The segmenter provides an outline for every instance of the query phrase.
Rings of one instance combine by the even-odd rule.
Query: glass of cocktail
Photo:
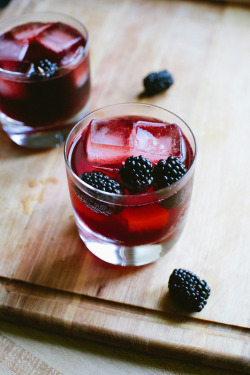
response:
[[[0,120],[4,130],[13,141],[19,145],[34,148],[47,148],[56,147],[63,143],[72,127],[89,111],[90,86],[89,51],[88,33],[85,26],[70,16],[54,13],[27,13],[19,17],[4,21],[0,27]]]
[[[179,117],[167,110],[153,105],[138,103],[125,103],[113,105],[96,110],[85,117],[71,130],[65,145],[65,158],[69,189],[73,210],[80,237],[91,252],[104,261],[119,265],[142,265],[153,262],[165,254],[177,241],[183,229],[187,214],[192,191],[196,154],[196,143],[193,133],[186,123]]]

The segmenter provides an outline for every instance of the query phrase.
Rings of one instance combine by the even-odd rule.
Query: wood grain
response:
[[[7,338],[0,334],[0,344],[1,348],[0,357],[0,368],[1,374],[11,375],[15,374],[24,375],[62,375],[61,373],[55,370],[42,361],[38,358],[30,354],[30,353]]]
[[[0,198],[1,232],[0,296],[1,316],[52,330],[57,329],[66,333],[122,345],[131,345],[146,351],[160,351],[165,354],[191,359],[237,370],[249,371],[249,313],[250,309],[249,286],[249,223],[250,202],[248,185],[249,169],[250,109],[249,105],[250,89],[249,71],[250,9],[223,4],[143,0],[117,2],[113,0],[64,2],[57,0],[40,2],[32,0],[16,11],[59,11],[76,17],[86,24],[90,34],[92,78],[92,109],[113,103],[139,100],[162,106],[178,114],[190,124],[198,140],[198,158],[192,204],[184,233],[177,246],[160,261],[147,267],[123,268],[104,264],[89,253],[79,239],[73,219],[67,187],[62,148],[41,152],[33,152],[19,148],[10,142],[4,133],[0,132],[0,160],[1,194]],[[167,282],[170,274],[175,266],[190,269],[207,280],[213,291],[206,307],[201,313],[186,316],[168,299]],[[138,99],[143,77],[151,71],[168,68],[175,76],[175,84],[165,93],[149,99]]]
[[[214,365],[239,371],[249,371],[249,363],[247,351],[248,345],[248,333],[247,329],[225,326],[206,321],[200,321],[190,317],[163,313],[134,306],[129,306],[112,301],[105,301],[94,298],[37,287],[13,281],[2,284],[3,292],[7,292],[2,308],[2,317],[8,320],[17,320],[22,323],[28,321],[28,325],[75,336],[122,346],[141,351],[206,363],[210,363],[207,358],[212,356]]]

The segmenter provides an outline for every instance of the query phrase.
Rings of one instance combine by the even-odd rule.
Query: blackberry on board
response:
[[[32,69],[29,73],[30,74],[35,74],[33,73],[39,74],[44,77],[49,78],[53,76],[58,68],[58,66],[56,62],[52,62],[52,61],[46,58],[47,59],[42,59],[35,63]]]
[[[115,180],[111,178],[107,175],[101,172],[92,171],[84,173],[80,176],[81,179],[91,186],[99,190],[115,194],[123,195],[124,191],[121,185]],[[78,187],[73,183],[73,188],[75,193],[80,200],[84,204],[95,213],[100,214],[107,216],[111,216],[113,214],[117,214],[122,211],[122,207],[114,204],[110,204],[102,201],[97,198],[91,196],[84,192]]]
[[[132,193],[142,193],[148,190],[152,184],[153,180],[153,166],[150,160],[141,155],[139,156],[131,156],[126,159],[124,164],[120,170],[120,174],[122,182],[127,189]]]
[[[154,168],[153,174],[154,182],[154,186],[159,189],[169,186],[177,181],[186,173],[186,169],[185,167],[180,160],[172,156],[169,156],[167,160],[162,160],[164,159],[159,160],[155,167]]]
[[[200,280],[200,278],[192,272],[184,269],[175,269],[170,276],[168,284],[169,290],[170,295],[173,300],[179,305],[190,311],[199,312],[203,309],[207,302],[208,297],[210,296],[211,290],[206,281],[204,280]]]
[[[162,92],[169,88],[174,82],[173,76],[166,70],[163,70],[159,72],[153,72],[149,74],[143,79],[143,83],[145,91],[146,96],[152,96]]]

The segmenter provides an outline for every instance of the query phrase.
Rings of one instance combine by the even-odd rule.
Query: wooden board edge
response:
[[[181,317],[170,317],[169,315],[142,308],[135,307],[75,294],[27,284],[17,281],[0,278],[0,319],[16,323],[21,323],[35,328],[70,336],[109,344],[139,351],[146,353],[180,359],[250,374],[249,335],[249,330],[204,321],[198,322],[194,319],[185,319]],[[182,344],[178,343],[181,336]],[[213,344],[216,338],[216,345]]]
[[[203,0],[204,2],[211,3],[226,5],[245,6],[249,6],[250,4],[250,0]],[[198,0],[193,0],[194,2]],[[200,0],[197,1],[201,2]]]

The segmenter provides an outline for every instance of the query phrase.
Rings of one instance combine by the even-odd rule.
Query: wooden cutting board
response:
[[[158,262],[144,267],[126,268],[107,265],[95,258],[80,241],[73,218],[67,186],[62,147],[47,151],[29,151],[16,146],[0,130],[0,179],[1,183],[0,206],[0,314],[1,318],[67,334],[129,347],[138,350],[191,360],[250,373],[249,328],[250,297],[249,292],[250,237],[249,230],[250,196],[249,192],[250,86],[249,68],[250,64],[250,8],[224,4],[178,1],[144,0],[102,1],[92,0],[58,1],[12,0],[11,4],[1,15],[2,19],[22,12],[51,10],[69,14],[81,20],[89,30],[91,47],[92,109],[119,102],[134,101],[149,102],[166,108],[180,115],[192,128],[198,141],[198,154],[193,197],[187,224],[182,237],[174,249]],[[206,280],[213,290],[203,312],[187,315],[172,303],[168,295],[168,279],[174,268],[188,268]],[[167,69],[174,75],[175,83],[167,92],[149,99],[137,99],[142,89],[142,80],[149,72]]]

